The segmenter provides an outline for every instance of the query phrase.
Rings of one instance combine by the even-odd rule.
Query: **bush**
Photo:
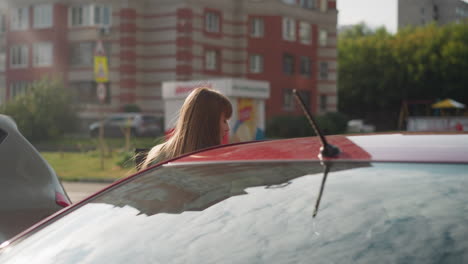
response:
[[[311,125],[305,116],[278,116],[270,119],[267,123],[266,134],[268,138],[284,138],[303,137],[316,135]],[[323,133],[327,135],[334,134],[340,134],[346,132],[347,122],[347,118],[343,114],[335,112],[337,113],[329,113],[316,117],[314,117]]]
[[[58,82],[45,79],[34,83],[27,89],[26,93],[17,96],[0,107],[0,113],[11,116],[17,124],[19,129],[28,140],[37,142],[43,140],[57,138],[61,136],[66,132],[71,132],[76,127],[78,119],[72,101],[72,95]]]
[[[330,112],[320,116],[318,116],[316,121],[323,132],[324,134],[328,135],[341,134],[346,132],[348,119],[347,118],[344,114],[337,112]]]
[[[135,156],[134,152],[130,151],[124,151],[120,153],[119,154],[119,158],[115,165],[117,165],[122,168],[131,168],[135,167]]]
[[[136,104],[127,104],[123,106],[123,112],[129,112],[127,113],[137,112],[141,112],[141,108]]]
[[[306,118],[302,116],[277,116],[270,119],[267,123],[266,130],[266,134],[267,138],[284,138],[301,137],[313,135],[313,131]]]

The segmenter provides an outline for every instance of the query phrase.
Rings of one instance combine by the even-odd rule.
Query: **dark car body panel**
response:
[[[64,199],[71,204],[66,194],[54,171],[33,146],[21,135],[12,119],[4,115],[0,115],[0,217],[0,241],[3,241],[22,231],[42,219],[63,208],[56,203],[56,192],[61,193]]]

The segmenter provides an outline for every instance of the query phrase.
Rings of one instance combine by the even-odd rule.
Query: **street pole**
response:
[[[105,147],[104,136],[104,127],[105,123],[103,109],[102,105],[105,103],[107,96],[107,92],[105,83],[109,82],[108,74],[109,76],[107,58],[103,46],[102,41],[98,40],[94,54],[94,66],[95,80],[97,84],[96,90],[98,99],[101,104],[99,108],[101,123],[100,121],[99,134],[100,162],[101,169],[104,170]]]
[[[101,170],[104,170],[104,118],[103,113],[101,108],[100,113],[100,119],[99,136],[99,140],[100,158],[100,166]]]

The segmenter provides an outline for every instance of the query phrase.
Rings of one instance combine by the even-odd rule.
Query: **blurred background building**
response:
[[[160,0],[52,1],[21,0],[9,3],[3,10],[1,21],[0,63],[4,61],[5,69],[0,74],[0,100],[9,100],[19,94],[27,91],[27,85],[46,76],[62,79],[66,87],[75,93],[76,103],[80,105],[80,117],[89,123],[99,117],[99,112],[119,112],[126,104],[136,104],[145,112],[163,116],[163,106],[161,95],[162,82],[211,79],[227,77],[268,81],[271,86],[271,95],[266,104],[266,118],[279,115],[300,113],[300,109],[295,106],[292,90],[299,89],[314,113],[337,111],[337,56],[336,43],[337,13],[335,0]],[[107,97],[103,104],[96,97],[96,83],[94,75],[94,53],[98,42],[102,42],[109,64],[109,81],[106,85]]]
[[[402,28],[408,26],[422,26],[432,22],[442,25],[452,22],[458,22],[460,23],[464,21],[468,18],[468,3],[462,0],[398,0],[398,28]]]

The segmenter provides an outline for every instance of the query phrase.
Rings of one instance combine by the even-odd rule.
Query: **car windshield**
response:
[[[386,163],[332,163],[325,182],[323,176],[324,166],[317,162],[243,162],[237,163],[187,164],[170,164],[146,172],[94,198],[90,201],[7,247],[0,254],[0,263],[309,263],[313,261],[319,263],[466,263],[468,259],[468,210],[468,188],[467,165],[446,164]],[[320,188],[324,182],[324,190],[317,216],[313,217]]]

